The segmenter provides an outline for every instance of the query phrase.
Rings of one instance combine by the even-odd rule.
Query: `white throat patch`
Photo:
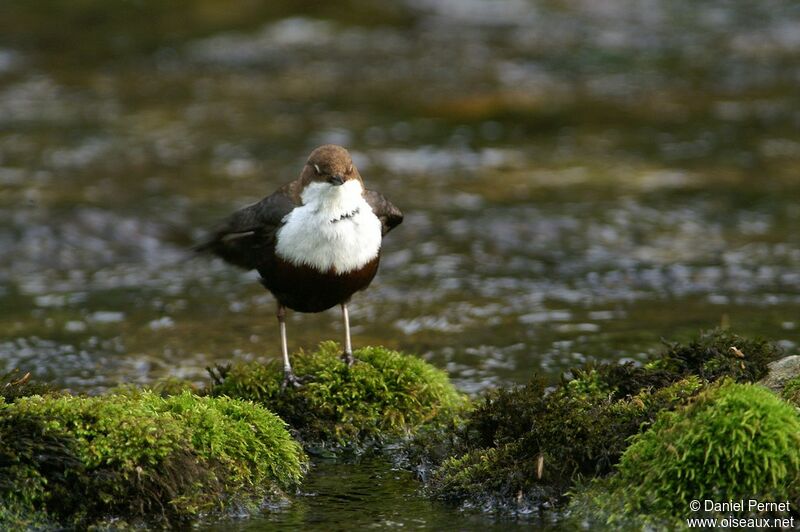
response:
[[[276,255],[296,265],[307,265],[321,271],[334,270],[338,273],[346,273],[360,268],[375,258],[379,253],[381,242],[381,223],[362,196],[363,189],[359,181],[351,180],[339,186],[316,182],[308,185],[301,195],[303,205],[292,210],[284,219],[284,225],[277,231]]]

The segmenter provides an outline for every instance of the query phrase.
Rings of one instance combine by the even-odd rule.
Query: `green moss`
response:
[[[800,376],[790,379],[785,385],[781,393],[782,397],[796,406],[800,406]]]
[[[795,408],[779,399],[770,391],[757,385],[736,383],[726,380],[707,388],[687,406],[676,411],[661,413],[650,429],[634,438],[620,460],[617,475],[591,484],[571,502],[571,510],[583,519],[612,526],[680,524],[685,517],[702,517],[709,514],[689,511],[691,500],[737,501],[743,499],[756,499],[760,501],[796,501],[800,495],[800,419]],[[759,515],[746,510],[721,512],[718,517]]]
[[[256,401],[278,414],[292,426],[307,445],[330,447],[360,447],[381,440],[405,435],[428,423],[461,409],[466,401],[455,389],[445,373],[417,358],[379,347],[362,348],[354,352],[357,362],[350,368],[340,360],[341,349],[334,342],[326,342],[314,353],[298,353],[292,358],[296,374],[305,380],[302,387],[282,389],[283,371],[277,363],[264,364],[254,363],[238,365],[222,371],[211,391],[214,396],[224,395]]]
[[[44,431],[45,420],[39,416],[31,415],[8,416],[4,414],[6,407],[3,403],[0,407],[0,498],[0,528],[11,530],[24,530],[47,526],[48,518],[43,508],[38,508],[36,503],[46,497],[48,486],[48,477],[53,479],[51,483],[59,492],[53,494],[54,497],[61,497],[60,487],[64,485],[68,470],[80,471],[83,465],[77,460],[73,451],[73,440],[65,435],[55,436]]]
[[[616,486],[614,475],[609,477],[582,479],[571,489],[569,503],[562,515],[561,524],[564,529],[616,531],[682,530],[686,529],[685,523],[675,519],[652,514],[646,515],[627,511],[625,493]],[[696,517],[687,510],[685,517]]]
[[[39,395],[47,393],[54,390],[49,385],[39,382],[32,378],[30,373],[22,374],[17,368],[4,374],[0,375],[0,397],[7,402],[12,402],[18,398],[33,395]]]
[[[541,381],[535,381],[522,388],[494,391],[470,414],[460,430],[461,437],[451,455],[432,474],[428,486],[429,492],[437,498],[475,503],[485,506],[516,507],[560,502],[564,493],[577,477],[609,474],[627,446],[627,439],[638,432],[662,410],[673,408],[685,401],[700,388],[699,379],[690,378],[654,392],[644,391],[632,397],[615,400],[597,390],[587,395],[580,385],[563,387],[547,395]]]
[[[767,375],[769,363],[782,357],[784,351],[775,344],[762,339],[750,339],[737,335],[726,329],[716,329],[704,333],[687,344],[674,343],[668,344],[666,352],[658,359],[649,365],[649,369],[659,369],[675,374],[691,374],[696,375],[707,381],[713,381],[723,377],[731,378],[739,382],[754,382]]]
[[[756,380],[766,373],[768,363],[782,355],[781,350],[768,342],[740,337],[727,330],[705,332],[688,344],[672,344],[651,363],[643,367],[626,364],[589,365],[573,370],[571,378],[565,378],[550,391],[542,380],[535,379],[526,386],[488,392],[450,433],[428,432],[421,434],[407,448],[407,460],[423,473],[429,493],[437,498],[484,506],[523,510],[545,503],[558,504],[566,500],[565,494],[583,479],[609,476],[630,444],[630,438],[646,430],[661,412],[674,410],[710,383],[724,377],[742,381]]]
[[[203,398],[187,393],[163,399],[149,391],[100,397],[50,396],[26,397],[0,407],[0,464],[0,499],[9,510],[0,524],[13,527],[19,515],[42,515],[61,525],[82,527],[118,516],[133,522],[174,525],[223,510],[233,504],[256,508],[265,497],[275,496],[298,483],[304,471],[304,456],[277,416],[254,404],[225,398]]]
[[[573,370],[574,375],[572,379],[563,379],[564,386],[558,390],[559,393],[567,395],[574,398],[589,401],[599,399],[605,396],[609,396],[615,391],[606,376],[601,373],[605,368],[598,369],[590,367],[583,369]]]
[[[225,472],[224,489],[235,494],[242,492],[263,495],[265,487],[274,492],[292,487],[301,480],[304,468],[304,458],[298,444],[290,437],[283,421],[274,414],[252,403],[225,397],[203,398],[185,392],[162,401],[147,394],[148,399],[163,411],[179,418],[191,428],[191,441],[193,449],[204,459],[222,465]]]
[[[181,394],[185,392],[190,392],[197,395],[203,395],[204,390],[193,382],[188,380],[174,377],[167,377],[156,381],[151,385],[146,387],[155,393],[163,397],[167,397]]]
[[[661,414],[652,428],[635,439],[619,463],[619,480],[627,486],[631,510],[643,509],[682,516],[692,499],[736,500],[742,497],[754,497],[763,501],[775,501],[793,498],[800,494],[800,419],[792,406],[781,401],[769,391],[757,385],[741,385],[726,381],[705,391],[684,410]]]

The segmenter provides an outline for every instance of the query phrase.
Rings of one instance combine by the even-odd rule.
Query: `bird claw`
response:
[[[342,360],[346,363],[348,367],[350,367],[354,364],[356,360],[351,352],[344,352],[341,356]]]
[[[281,385],[281,390],[285,390],[288,387],[298,388],[302,386],[302,380],[296,376],[291,372],[285,372],[283,381]]]

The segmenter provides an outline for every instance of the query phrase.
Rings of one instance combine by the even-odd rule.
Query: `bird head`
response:
[[[309,157],[301,175],[304,186],[313,183],[327,183],[331,188],[340,186],[352,180],[356,180],[363,185],[361,177],[353,162],[350,154],[346,149],[338,145],[328,144],[319,147],[313,150]]]

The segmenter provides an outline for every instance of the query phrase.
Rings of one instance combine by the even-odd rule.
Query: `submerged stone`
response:
[[[295,372],[303,381],[302,387],[282,389],[283,369],[277,362],[240,364],[218,369],[210,393],[215,396],[226,396],[250,400],[261,404],[280,415],[310,449],[340,450],[346,448],[357,450],[384,440],[405,436],[423,426],[454,415],[466,405],[466,398],[451,385],[446,373],[418,358],[380,347],[367,347],[355,351],[356,363],[349,368],[340,358],[342,350],[333,342],[325,342],[313,353],[300,352],[292,357]]]
[[[0,529],[15,529],[41,525],[82,528],[118,520],[135,525],[176,526],[209,515],[223,513],[230,508],[255,510],[270,499],[279,498],[301,480],[305,469],[306,457],[276,415],[252,403],[226,398],[201,397],[185,392],[165,399],[151,392],[130,390],[126,393],[87,398],[68,395],[28,396],[0,406]]]

